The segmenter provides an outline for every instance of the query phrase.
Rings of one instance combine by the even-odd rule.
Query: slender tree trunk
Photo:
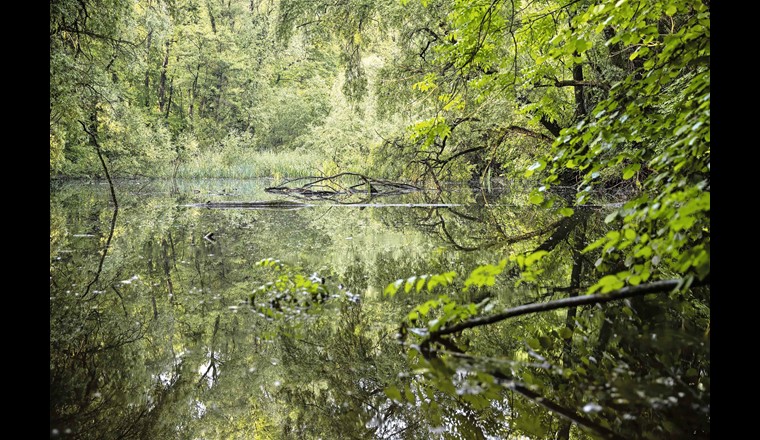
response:
[[[584,86],[579,84],[574,86],[574,90],[576,107],[576,114],[575,112],[576,119],[580,119],[586,116],[587,111],[584,94]],[[573,66],[573,78],[576,82],[580,82],[584,81],[583,65],[579,63]],[[575,57],[580,55],[575,52],[574,53]]]
[[[586,218],[584,218],[581,225],[577,228],[575,236],[575,241],[572,252],[573,258],[573,268],[571,273],[570,292],[569,297],[577,297],[579,288],[581,283],[581,276],[583,269],[583,256],[581,252],[584,247]],[[562,362],[563,368],[571,367],[572,361],[573,342],[572,335],[565,340],[563,346]],[[560,427],[557,433],[556,440],[569,440],[570,436],[571,421],[564,418],[560,420]],[[567,310],[565,327],[574,333],[575,323],[577,313],[577,307],[572,307]]]
[[[170,303],[174,304],[174,293],[172,280],[171,278],[170,263],[168,247],[169,247],[166,239],[162,239],[161,246],[162,244],[162,254],[164,275],[165,275],[167,287],[169,298]]]
[[[208,1],[207,6],[210,22],[212,29],[212,31],[215,35],[217,31],[216,26],[216,21],[214,16],[212,12],[210,2],[209,3]]]
[[[170,81],[169,89],[169,93],[168,100],[165,113],[165,119],[168,119],[172,102],[173,94],[173,77]]]
[[[215,109],[215,119],[218,123],[220,119],[220,112],[221,102],[223,91],[225,77],[224,72],[220,67],[217,78],[218,78],[217,86],[218,90]]]
[[[199,73],[201,65],[198,64],[193,80],[193,82],[190,93],[189,106],[188,115],[191,122],[192,122],[194,113],[194,106],[197,95],[197,88]]]
[[[144,103],[145,107],[150,107],[150,73],[149,69],[146,69],[145,74],[144,82],[145,90],[145,98]],[[151,29],[148,33],[146,47],[146,59],[150,59],[150,48],[152,40],[152,35],[153,31]]]
[[[159,82],[159,111],[164,112],[167,71],[169,60],[171,40],[166,41],[166,50]]]

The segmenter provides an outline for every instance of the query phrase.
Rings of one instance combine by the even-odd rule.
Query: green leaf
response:
[[[627,180],[634,176],[636,173],[640,168],[640,164],[636,163],[637,164],[632,164],[628,166],[624,169],[623,176],[623,180]]]
[[[544,200],[544,196],[538,192],[534,192],[529,198],[529,201],[533,204],[541,204]]]
[[[506,265],[507,260],[505,259],[500,261],[499,265],[486,265],[480,266],[473,270],[465,282],[465,289],[472,285],[479,287],[488,286],[493,286],[495,283],[495,277],[502,273]]]
[[[640,46],[637,50],[630,55],[629,59],[632,61],[636,59],[638,57],[642,56],[642,57],[648,54],[650,50],[647,46]]]
[[[409,387],[405,387],[404,396],[407,402],[414,404],[416,401],[416,399],[414,395]]]
[[[544,169],[546,166],[546,162],[542,160],[541,160],[530,165],[525,173],[525,177],[531,177],[536,171],[540,171]]]
[[[422,289],[424,287],[425,281],[426,276],[423,276],[418,279],[415,289],[418,294]]]
[[[544,257],[544,256],[549,254],[549,252],[544,250],[540,250],[540,251],[535,252],[526,257],[525,264],[526,268],[530,266]]]
[[[589,293],[593,293],[600,289],[601,289],[601,293],[607,293],[618,289],[623,287],[624,283],[615,275],[607,275],[601,279],[594,285],[589,289]]]
[[[562,216],[566,217],[570,217],[574,214],[574,210],[571,208],[566,207],[561,209],[560,208],[559,212]]]
[[[582,53],[589,49],[592,45],[593,44],[589,41],[582,39],[577,39],[575,43],[575,49],[578,53]]]
[[[384,392],[387,397],[397,402],[402,402],[402,398],[401,393],[396,386],[385,387]]]
[[[585,247],[582,251],[582,253],[585,253],[597,248],[603,245],[607,242],[607,238],[606,237],[602,237]]]
[[[528,338],[526,342],[533,350],[538,350],[541,348],[541,344],[539,340],[536,338]]]
[[[391,297],[395,295],[401,286],[404,281],[403,279],[399,279],[394,282],[389,284],[384,290],[384,295],[387,296],[391,296]]]
[[[665,10],[665,14],[669,16],[673,16],[677,11],[677,7],[676,6],[671,4]]]
[[[566,327],[563,327],[559,332],[560,336],[564,339],[568,339],[572,338],[573,334],[573,331],[570,329]]]
[[[413,276],[409,278],[405,281],[404,288],[405,293],[409,293],[414,286],[414,284],[418,277],[417,276]]]

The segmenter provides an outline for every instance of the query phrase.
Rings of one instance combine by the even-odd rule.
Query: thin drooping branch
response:
[[[526,136],[541,140],[546,142],[550,144],[554,142],[554,138],[553,138],[542,133],[539,133],[529,129],[522,127],[514,125],[510,125],[507,130],[516,132]]]
[[[102,272],[103,264],[109,249],[112,238],[113,238],[118,211],[118,204],[113,183],[109,172],[103,157],[100,146],[94,133],[88,129],[85,123],[80,120],[80,123],[87,134],[91,137],[108,182],[114,207],[114,211],[112,216],[109,234],[94,278],[89,282],[82,296],[82,298],[86,297],[92,287],[98,280]]]
[[[485,147],[480,146],[478,147],[473,147],[460,152],[456,153],[449,157],[440,161],[444,163],[445,164],[450,162],[454,159],[463,155],[478,151],[485,149]]]
[[[117,295],[121,301],[121,305],[124,312],[125,317],[127,317],[129,316],[125,306],[123,297],[122,295],[116,287],[112,285],[111,287]]]
[[[561,219],[553,225],[555,232],[536,248],[532,252],[542,251],[552,251],[561,241],[565,240],[581,221],[588,217],[590,211],[584,210],[580,210],[570,217],[565,217]]]
[[[84,130],[91,138],[95,147],[97,154],[105,174],[106,178],[108,182],[113,202],[116,209],[118,209],[118,204],[114,188],[114,185],[112,180],[108,169],[103,157],[101,149],[96,136],[93,132],[89,130],[84,122],[80,120],[79,122],[82,126]]]
[[[561,226],[564,219],[561,219],[543,228],[522,234],[509,237],[501,241],[507,244],[511,244],[526,240],[543,235]]]
[[[202,376],[197,383],[198,388],[202,385],[203,381],[213,369],[214,373],[212,373],[212,381],[216,379],[216,366],[215,347],[217,334],[219,329],[220,319],[221,315],[217,315],[214,326],[211,343],[211,347],[210,362],[208,367],[205,372]]]
[[[526,386],[505,378],[502,375],[498,374],[494,376],[501,385],[518,393],[538,404],[578,425],[590,430],[601,436],[602,438],[614,440],[624,440],[625,438],[568,408],[562,406],[531,390]]]
[[[92,287],[98,280],[102,271],[103,265],[112,239],[114,234],[115,227],[118,211],[118,206],[114,207],[113,215],[111,221],[109,234],[99,262],[98,268],[94,278],[90,281],[86,287],[85,291],[81,298],[86,297]]]
[[[67,26],[63,25],[59,25],[54,33],[68,32],[69,33],[76,34],[77,36],[84,35],[96,39],[113,43],[123,44],[131,47],[135,47],[138,45],[131,41],[111,37],[94,32],[82,29],[74,28]]]
[[[539,405],[577,425],[592,431],[606,439],[622,440],[626,437],[620,435],[567,407],[561,405],[551,400],[501,372],[498,369],[494,370],[485,370],[484,372],[493,377],[496,383],[502,387],[514,391]],[[475,360],[475,357],[462,353],[459,349],[449,342],[446,350],[432,350],[424,352],[426,359],[430,360],[433,358],[440,359],[438,354],[446,354],[454,358],[467,361]]]
[[[537,303],[518,306],[493,315],[486,316],[470,319],[455,325],[431,332],[430,336],[421,345],[425,345],[441,336],[456,333],[466,329],[474,328],[499,322],[510,318],[529,314],[579,306],[604,303],[652,293],[662,293],[671,291],[685,281],[678,279],[655,281],[651,283],[634,286],[628,286],[611,292],[586,295],[561,299],[544,303]]]

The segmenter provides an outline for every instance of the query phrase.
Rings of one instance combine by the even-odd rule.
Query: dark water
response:
[[[448,392],[421,380],[409,347],[398,342],[399,325],[413,307],[438,296],[422,290],[385,297],[382,290],[398,278],[455,271],[461,279],[479,265],[493,264],[513,253],[549,249],[540,283],[515,284],[518,272],[506,271],[492,288],[450,291],[460,302],[490,303],[490,310],[566,296],[570,286],[594,275],[593,261],[584,261],[576,251],[605,231],[604,210],[578,210],[571,220],[528,203],[527,192],[512,188],[494,194],[462,187],[443,193],[417,193],[352,205],[323,202],[298,209],[210,209],[187,206],[196,203],[285,199],[262,191],[271,181],[123,181],[116,186],[120,206],[115,216],[107,185],[51,182],[50,303],[50,430],[54,438],[507,438],[518,435],[547,439],[562,431],[563,417],[511,392],[468,381],[455,381]],[[603,310],[592,308],[578,310],[576,348],[565,353],[559,332],[567,320],[564,311],[466,334],[468,350],[482,363],[462,363],[454,373],[464,375],[487,368],[487,359],[498,359],[500,369],[508,369],[581,415],[629,437],[709,436],[709,339],[702,336],[710,313],[693,301],[680,300],[664,305],[656,301],[629,302]],[[327,299],[283,308],[269,296],[264,308],[249,305],[252,293],[267,282],[306,283],[305,278],[321,286]],[[572,436],[585,439],[592,432],[572,424]],[[574,376],[550,366],[574,363]],[[265,267],[256,263],[268,257],[285,266]],[[394,401],[387,396],[392,386],[405,397]]]

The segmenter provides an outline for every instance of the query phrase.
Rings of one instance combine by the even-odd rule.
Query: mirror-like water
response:
[[[106,184],[51,182],[50,219],[50,376],[51,438],[506,438],[517,434],[542,438],[563,430],[564,419],[531,401],[468,378],[469,372],[493,368],[519,375],[529,386],[532,378],[566,406],[595,420],[612,420],[634,437],[680,435],[690,430],[709,437],[709,371],[697,359],[709,359],[709,338],[702,337],[706,313],[686,299],[665,306],[654,300],[631,301],[608,308],[579,308],[574,318],[575,344],[563,343],[567,312],[524,318],[482,331],[471,331],[458,340],[478,361],[462,362],[449,391],[416,380],[415,361],[398,339],[399,324],[414,307],[438,295],[413,289],[390,298],[383,295],[384,288],[398,278],[455,271],[461,279],[479,265],[495,263],[513,253],[541,249],[553,251],[545,260],[542,282],[514,285],[519,272],[507,271],[492,288],[449,291],[461,301],[488,305],[488,310],[562,297],[582,285],[596,268],[577,251],[604,231],[603,211],[579,210],[571,219],[530,205],[526,192],[512,190],[491,194],[460,187],[444,193],[416,193],[353,205],[317,202],[298,209],[211,209],[192,205],[210,202],[284,200],[263,190],[271,181],[126,181],[118,184],[119,209],[115,216]],[[299,276],[323,287],[325,296],[304,301],[278,296],[252,297],[259,287],[275,281],[299,284]],[[278,259],[283,268],[257,265],[266,258]],[[588,431],[572,424],[573,436],[588,436]],[[673,316],[691,316],[675,323]],[[641,318],[649,322],[641,333]]]

